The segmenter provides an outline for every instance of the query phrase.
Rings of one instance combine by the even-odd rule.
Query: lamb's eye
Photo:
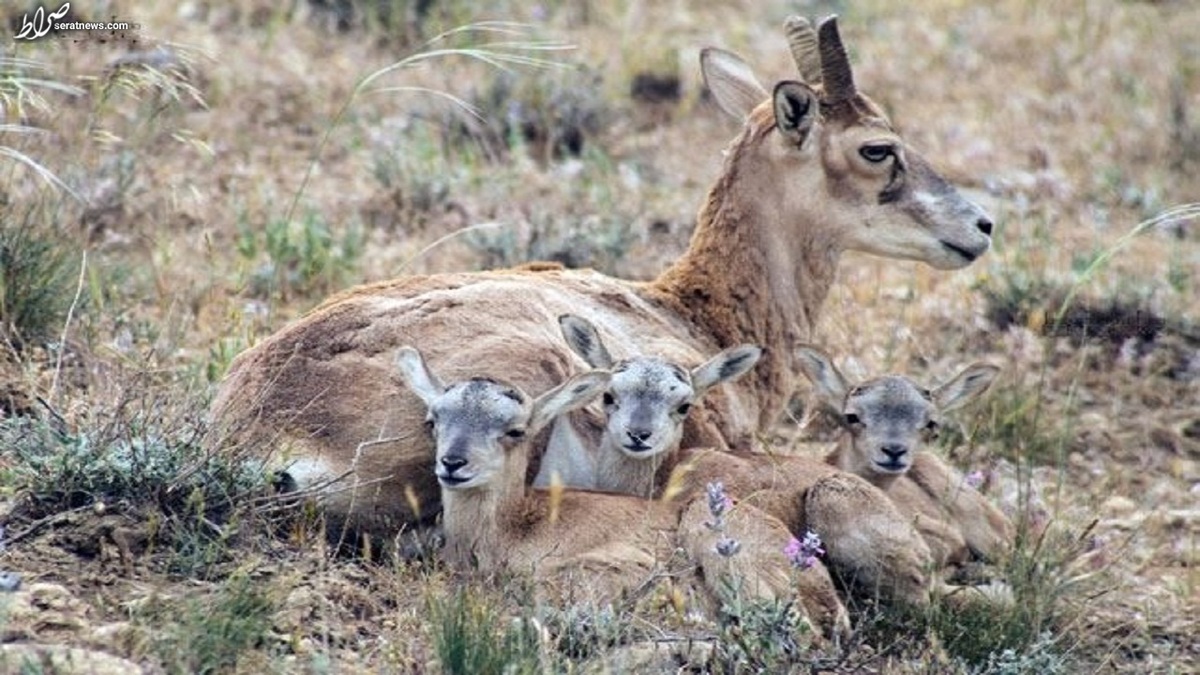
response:
[[[605,392],[602,397],[602,401],[605,406],[610,406],[615,404],[615,399],[611,393]]]
[[[687,415],[691,408],[691,404],[685,403],[679,406],[676,411],[678,415],[683,416]]]
[[[853,413],[848,413],[844,415],[844,421],[846,425],[850,426],[854,426],[860,424],[860,419],[858,415]]]
[[[506,436],[513,439],[519,439],[524,438],[525,432],[523,429],[515,428],[511,429],[505,433]]]
[[[866,161],[873,163],[881,163],[894,154],[894,148],[889,144],[876,144],[874,145],[866,145],[860,148],[859,153]]]

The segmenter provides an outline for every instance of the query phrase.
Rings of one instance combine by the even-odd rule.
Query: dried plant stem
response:
[[[70,305],[59,341],[55,367],[48,399],[52,403],[57,403],[57,391],[65,352],[67,336],[77,307],[83,292],[87,266],[87,252],[85,248],[81,254],[80,271],[74,296]]]

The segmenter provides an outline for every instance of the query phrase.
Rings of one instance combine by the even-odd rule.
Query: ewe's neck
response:
[[[760,393],[762,422],[770,423],[781,411],[795,385],[790,355],[793,345],[810,339],[823,303],[834,280],[841,248],[836,237],[821,220],[820,185],[801,187],[796,175],[773,175],[768,168],[758,167],[752,149],[773,139],[754,138],[767,133],[753,123],[731,146],[722,175],[710,191],[687,252],[651,285],[701,334],[712,335],[720,348],[747,342],[766,347],[763,359],[745,384]],[[814,166],[812,176],[819,181],[820,170]],[[797,214],[809,214],[807,221]]]

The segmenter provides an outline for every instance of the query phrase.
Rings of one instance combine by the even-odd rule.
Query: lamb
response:
[[[1000,369],[982,362],[968,366],[950,380],[929,391],[906,377],[894,375],[878,377],[851,385],[825,353],[807,346],[796,349],[802,372],[812,381],[818,401],[838,417],[844,430],[835,449],[826,457],[829,464],[864,478],[883,491],[916,526],[929,545],[939,566],[961,565],[973,559],[994,562],[1002,557],[1013,539],[1013,525],[1006,516],[969,485],[961,474],[931,452],[922,451],[922,445],[936,436],[943,414],[973,401],[990,387]]]
[[[763,350],[755,345],[742,345],[729,348],[691,369],[656,356],[634,356],[618,361],[613,358],[594,324],[584,318],[569,314],[558,317],[566,343],[592,368],[611,370],[613,378],[603,395],[603,418],[580,430],[578,422],[565,417],[559,420],[552,432],[535,485],[548,486],[555,477],[567,486],[651,497],[675,464],[671,461],[682,440],[684,423],[692,409],[708,390],[724,382],[732,381],[749,372],[760,359]]]
[[[480,375],[502,376],[526,391],[543,391],[575,371],[577,359],[554,331],[555,319],[568,311],[590,317],[611,345],[648,344],[673,361],[693,363],[730,345],[755,344],[765,348],[754,373],[707,395],[684,424],[684,446],[741,447],[778,418],[800,381],[789,346],[810,336],[844,250],[855,250],[890,258],[918,260],[945,271],[965,267],[989,250],[992,220],[977,206],[963,197],[897,134],[881,108],[857,89],[834,17],[814,29],[799,18],[790,23],[804,81],[782,81],[767,91],[740,57],[713,47],[701,52],[701,69],[718,106],[745,125],[726,153],[722,173],[708,193],[687,251],[655,280],[644,283],[616,279],[588,270],[529,269],[408,276],[346,290],[236,357],[215,396],[205,446],[266,456],[297,489],[318,493],[331,537],[348,530],[386,539],[405,527],[431,522],[439,511],[439,489],[433,477],[433,448],[422,427],[423,407],[415,395],[399,386],[390,357],[401,345],[416,344],[452,378]],[[546,438],[536,438],[529,470],[534,477]]]
[[[577,491],[552,492],[528,489],[524,484],[532,437],[549,422],[599,395],[611,379],[606,371],[586,371],[532,399],[519,388],[490,378],[473,377],[447,386],[430,370],[420,352],[407,346],[397,351],[396,364],[402,379],[427,408],[426,422],[436,442],[435,474],[441,487],[446,561],[457,570],[491,574],[503,571],[531,573],[542,591],[579,601],[609,602],[644,585],[677,561],[676,532],[683,502],[645,500],[629,496]],[[744,546],[736,556],[723,556],[712,549],[711,535],[692,552],[703,567],[705,581],[715,587],[722,574],[738,578],[742,591],[764,599],[795,595],[783,550],[791,534],[782,525],[748,507],[727,514],[729,528],[737,533]],[[830,633],[848,630],[846,614],[826,571],[820,568],[803,571],[800,586],[803,604],[815,629]]]

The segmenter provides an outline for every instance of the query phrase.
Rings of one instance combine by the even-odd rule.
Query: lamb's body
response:
[[[958,566],[976,560],[997,562],[1012,544],[1014,528],[1010,520],[975,488],[971,486],[960,472],[931,453],[923,452],[916,455],[907,473],[887,481],[870,480],[881,489],[922,535],[939,566]],[[827,460],[832,464],[837,464],[836,450]]]
[[[611,345],[635,345],[684,363],[740,342],[765,346],[766,353],[753,375],[711,393],[688,418],[683,444],[738,447],[777,419],[798,382],[788,346],[810,335],[844,250],[857,250],[888,257],[921,260],[944,270],[964,267],[988,249],[991,223],[977,207],[964,199],[894,132],[881,109],[857,91],[833,21],[821,26],[820,58],[823,86],[783,81],[768,93],[738,58],[718,49],[703,52],[704,75],[721,107],[746,123],[727,153],[723,173],[709,193],[687,252],[652,283],[631,283],[587,271],[504,271],[415,277],[359,287],[336,297],[236,358],[213,404],[210,444],[270,455],[299,488],[341,480],[322,495],[334,534],[340,519],[356,529],[386,536],[438,512],[438,491],[431,477],[432,446],[421,434],[417,401],[397,387],[389,356],[401,344],[418,344],[446,376],[487,375],[502,377],[530,392],[541,392],[584,366],[557,337],[556,316],[572,311],[593,321]]]

